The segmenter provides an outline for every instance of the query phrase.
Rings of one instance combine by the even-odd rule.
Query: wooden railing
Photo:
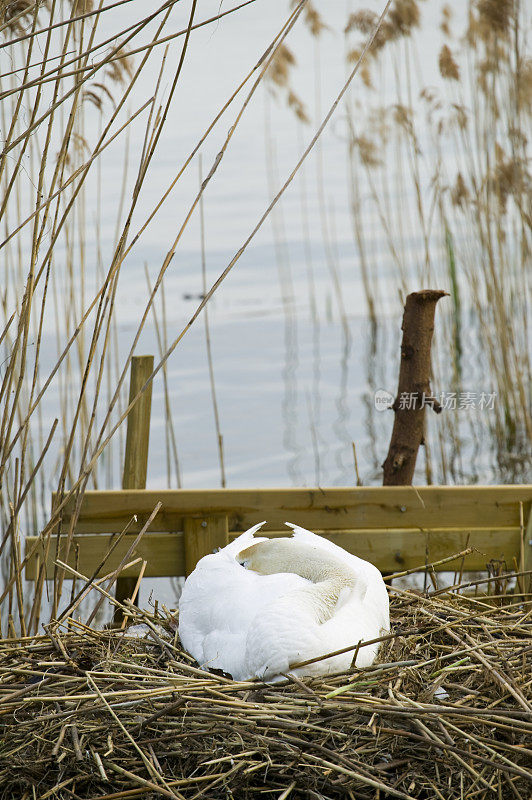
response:
[[[129,529],[105,566],[106,573],[117,566],[158,502],[163,505],[135,551],[147,562],[146,576],[179,576],[190,572],[199,558],[221,546],[252,525],[265,519],[264,532],[290,534],[283,523],[288,520],[313,530],[388,572],[436,561],[471,546],[474,551],[464,559],[463,570],[483,570],[491,559],[504,561],[509,568],[531,569],[531,537],[530,511],[532,486],[453,487],[379,487],[284,489],[150,490],[90,491],[85,493],[70,550],[69,562],[74,563],[74,552],[79,546],[79,564],[85,574],[92,573],[119,533],[129,524]],[[37,563],[35,558],[28,563],[26,577],[35,578]],[[73,504],[65,505],[64,528],[68,527]],[[29,538],[27,548],[31,547],[36,540]],[[48,569],[52,568],[52,556],[49,557]]]
[[[474,549],[458,563],[440,565],[441,569],[485,570],[489,561],[502,561],[508,569],[532,570],[532,485],[506,486],[352,487],[341,488],[152,490],[128,488],[116,491],[87,491],[83,498],[73,537],[68,546],[67,562],[72,565],[76,562],[83,575],[92,575],[119,534],[128,526],[128,530],[105,563],[103,572],[108,573],[117,568],[158,502],[163,504],[134,552],[147,562],[144,576],[165,577],[187,575],[202,556],[225,544],[247,528],[263,520],[268,520],[263,530],[269,534],[290,534],[283,522],[288,521],[313,530],[355,554],[372,562],[384,572],[394,572],[438,561],[469,547]],[[34,580],[45,557],[44,543],[40,548],[38,536],[26,539],[26,552],[36,549],[26,566],[26,577]],[[149,415],[129,415],[127,442],[148,438]],[[62,514],[62,530],[67,532],[75,506],[73,500],[65,505]],[[52,575],[56,549],[54,544],[46,558],[46,574]],[[65,558],[66,536],[61,535],[59,559]],[[121,574],[122,578],[139,574],[137,566]],[[131,461],[135,451],[130,447],[128,469],[135,471]],[[133,436],[131,425],[137,426]]]

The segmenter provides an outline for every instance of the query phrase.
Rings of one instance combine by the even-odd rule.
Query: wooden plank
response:
[[[442,559],[462,551],[468,547],[474,548],[473,553],[463,559],[463,571],[485,571],[487,562],[494,559],[506,562],[509,570],[513,569],[513,561],[519,550],[519,529],[515,528],[506,529],[474,529],[470,530],[442,529],[422,532],[418,530],[353,531],[342,533],[327,532],[326,537],[350,552],[373,563],[383,572],[391,572],[409,569]],[[455,564],[445,564],[438,568],[443,571],[460,570],[462,562],[460,558]]]
[[[186,518],[184,526],[185,574],[190,575],[200,558],[221,547],[225,547],[228,542],[228,521],[227,516],[190,518]]]
[[[519,527],[519,503],[523,502],[527,516],[532,497],[532,485],[513,486],[467,487],[370,487],[287,489],[146,490],[142,491],[87,491],[84,496],[77,532],[120,532],[134,514],[138,514],[138,526],[131,530],[139,530],[157,502],[162,501],[163,510],[153,523],[152,530],[161,531],[183,530],[183,519],[187,516],[205,516],[228,515],[230,530],[242,531],[264,519],[268,520],[265,530],[281,529],[286,519],[314,530],[386,528],[483,527]],[[73,501],[64,508],[67,519],[73,507]]]
[[[325,537],[349,551],[373,563],[385,573],[424,565],[428,550],[428,561],[437,561],[471,546],[476,550],[464,560],[464,570],[483,571],[491,558],[506,561],[509,569],[513,567],[513,558],[519,556],[521,533],[519,528],[494,529],[494,528],[469,530],[437,529],[427,532],[411,529],[327,531]],[[218,521],[218,527],[201,528],[201,520],[193,520],[194,525],[189,523],[188,534],[194,537],[197,530],[208,531],[207,538],[202,538],[202,549],[198,546],[196,553],[189,551],[189,561],[185,562],[184,533],[146,533],[135,552],[148,562],[145,575],[149,577],[180,576],[192,570],[198,558],[238,536],[239,532],[231,532],[228,536],[223,521]],[[74,536],[69,561],[73,566],[75,545],[80,545],[80,571],[86,575],[92,573],[107,551],[113,538],[100,534]],[[117,567],[134,538],[134,534],[127,534],[103,568],[107,572]],[[26,579],[36,578],[38,553],[26,566]],[[447,571],[460,568],[460,561],[439,567]],[[36,538],[30,537],[26,539],[27,552],[33,546]],[[140,564],[130,570],[130,575],[137,575]],[[53,568],[53,555],[48,558],[48,569]]]
[[[151,409],[152,385],[151,381],[128,414],[127,423],[126,443],[123,472],[122,485],[123,490],[136,490],[145,489],[147,476]],[[129,400],[129,405],[145,385],[153,370],[154,356],[147,356],[134,356],[131,362]],[[117,600],[122,602],[127,598],[132,598],[136,585],[136,577],[130,577],[122,576],[117,579],[115,594]],[[115,621],[121,621],[121,609],[115,609]]]
[[[144,577],[167,577],[184,575],[185,569],[183,534],[159,533],[147,534],[142,539],[132,555],[132,559],[139,556],[148,562]],[[76,545],[79,545],[79,571],[88,577],[92,574],[107,552],[114,537],[100,534],[93,535],[77,535],[73,537],[68,563],[74,567]],[[135,534],[126,534],[113,553],[105,563],[102,574],[106,574],[117,568],[135,538]],[[25,576],[27,580],[34,580],[37,576],[37,558],[43,554],[37,551],[36,555],[27,563]],[[123,573],[134,580],[139,573],[141,565],[140,563]],[[26,550],[28,553],[38,537],[26,537]],[[53,569],[55,551],[48,557],[48,568]]]

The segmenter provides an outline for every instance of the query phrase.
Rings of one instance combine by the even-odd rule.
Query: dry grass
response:
[[[438,592],[431,596],[391,589],[393,635],[384,642],[378,662],[371,667],[321,679],[310,679],[272,686],[256,682],[239,683],[202,670],[181,650],[169,612],[150,614],[129,608],[135,622],[146,624],[146,638],[132,638],[119,631],[96,631],[70,619],[48,627],[48,636],[0,641],[1,713],[4,732],[0,755],[0,798],[127,798],[131,797],[212,798],[271,796],[277,798],[455,798],[472,797],[523,798],[530,796],[530,735],[532,731],[531,646],[532,618],[518,595],[503,593],[497,601]]]

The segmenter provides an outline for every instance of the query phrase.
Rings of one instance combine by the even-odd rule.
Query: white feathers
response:
[[[238,681],[256,677],[271,681],[278,680],[288,671],[298,676],[325,674],[349,669],[354,650],[298,668],[293,665],[378,637],[389,630],[388,595],[380,573],[373,565],[348,553],[336,545],[298,526],[285,523],[294,530],[291,538],[268,539],[254,536],[264,523],[260,523],[244,533],[223,549],[201,559],[185,583],[179,605],[179,634],[184,647],[203,667],[221,669]],[[378,644],[360,647],[356,666],[370,665],[376,656]]]

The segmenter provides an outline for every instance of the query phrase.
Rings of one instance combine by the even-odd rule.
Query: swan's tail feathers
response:
[[[236,538],[230,544],[223,548],[223,552],[230,558],[236,558],[241,551],[253,543],[263,541],[268,537],[259,537],[255,538],[254,534],[263,527],[266,521],[262,521],[249,529]]]

